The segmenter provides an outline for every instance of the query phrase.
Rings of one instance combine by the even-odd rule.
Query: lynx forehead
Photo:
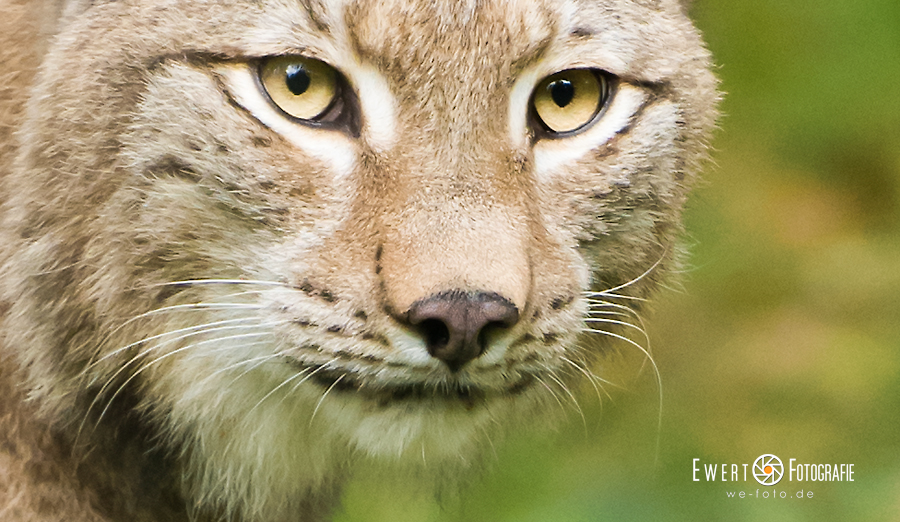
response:
[[[591,378],[592,357],[635,326],[637,308],[678,260],[677,240],[685,195],[704,158],[718,96],[707,53],[677,0],[557,0],[319,0],[123,0],[114,2],[6,0],[14,17],[0,23],[4,66],[15,73],[0,110],[0,132],[16,131],[0,151],[2,208],[0,235],[1,386],[21,391],[2,402],[12,442],[38,449],[4,456],[16,471],[1,497],[30,519],[287,521],[325,519],[352,462],[369,458],[422,473],[457,476],[478,461],[490,440],[522,418],[542,418],[577,379]],[[48,454],[61,479],[43,488],[37,464],[22,456]],[[36,442],[26,435],[49,430],[55,438]]]

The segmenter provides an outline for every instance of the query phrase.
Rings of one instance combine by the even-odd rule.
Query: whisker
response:
[[[532,376],[545,388],[558,404],[561,410],[565,413],[566,409],[554,390],[551,389],[544,380],[540,378],[541,377],[535,374]]]
[[[328,365],[337,361],[338,359],[334,358],[310,372],[311,368],[306,368],[288,378],[283,381],[264,396],[248,413],[248,415],[279,389],[301,376],[303,378],[294,384],[288,392],[284,394],[280,402],[282,402],[297,390],[297,388],[314,375],[323,369]],[[248,370],[237,377],[239,378],[246,374]],[[284,355],[279,353],[274,356],[281,357]]]
[[[558,385],[562,391],[568,395],[572,402],[574,407],[579,414],[582,420],[584,428],[586,429],[586,420],[582,409],[575,396],[560,378],[556,375],[554,371],[548,369],[547,376],[553,380]]]
[[[279,321],[267,323],[246,325],[238,325],[222,326],[195,331],[169,339],[155,345],[141,353],[137,354],[124,364],[112,375],[98,392],[97,397],[101,396],[110,384],[124,371],[135,362],[151,353],[171,344],[194,336],[229,330],[256,328],[274,326],[285,323],[287,321]],[[160,338],[168,334],[161,334],[133,343],[126,348],[132,347],[156,338]],[[217,338],[213,340],[226,340],[235,337],[231,337]],[[120,353],[122,348],[115,351]],[[198,343],[190,346],[195,346],[202,343]]]
[[[110,336],[131,323],[144,318],[163,313],[169,313],[183,311],[214,310],[258,310],[263,308],[263,305],[242,303],[208,303],[203,302],[195,303],[174,305],[158,308],[138,315],[126,321],[110,332]]]
[[[245,415],[247,418],[253,412],[266,400],[280,389],[292,381],[298,378],[303,378],[302,382],[307,379],[303,376],[310,370],[307,368],[285,379],[262,397]]]
[[[301,385],[307,380],[326,367],[338,361],[338,358],[334,358],[317,367],[314,371],[309,374],[302,380],[294,385],[291,389],[289,393],[293,393]]]
[[[658,391],[658,408],[657,431],[657,439],[656,443],[657,447],[657,460],[659,455],[659,447],[661,434],[662,420],[663,396],[663,390],[661,376],[659,369],[651,353],[641,345],[630,339],[624,336],[608,331],[589,328],[586,328],[581,331],[604,335],[618,339],[630,344],[638,349],[645,355],[646,359],[651,365],[653,369]]]
[[[206,376],[197,384],[201,385],[221,374],[238,368],[247,364],[253,364],[253,366],[235,377],[227,386],[231,386],[247,373],[260,366],[268,360],[275,359],[282,357],[282,353],[271,353],[243,360],[242,360],[219,369]],[[260,345],[270,344],[270,341],[257,341],[259,342],[245,343],[240,345],[241,349]],[[226,348],[231,350],[231,347]]]
[[[609,306],[630,312],[633,317],[636,318],[640,325],[639,329],[635,326],[642,334],[646,342],[646,348],[647,352],[652,353],[651,346],[651,341],[649,336],[647,333],[646,325],[642,317],[634,310],[627,306],[608,302],[601,302],[603,306]],[[643,371],[646,361],[641,364],[640,371]],[[601,321],[592,321],[595,322],[603,322]]]
[[[600,292],[585,292],[588,294],[597,295],[595,294],[606,295],[614,295],[613,293],[617,291],[628,287],[640,281],[657,268],[662,262],[668,252],[668,247],[663,252],[659,259],[655,262],[646,270],[643,273],[627,282]],[[628,296],[615,296],[618,297],[640,299]]]
[[[311,427],[314,419],[321,405],[326,397],[338,384],[345,376],[347,374],[342,374],[334,381],[322,395],[318,401],[311,416],[310,415],[309,426]]]
[[[607,316],[628,317],[632,317],[632,314],[627,314],[619,311],[607,310],[591,309],[587,311],[587,315],[591,316],[602,315]]]
[[[650,338],[646,331],[642,328],[629,322],[603,318],[586,318],[583,320],[587,323],[597,323],[614,324],[629,327],[641,333],[646,343],[646,352],[649,358],[651,353],[650,346]],[[644,364],[642,361],[641,371],[643,371]]]
[[[640,327],[626,321],[622,321],[611,319],[605,318],[589,317],[584,319],[584,322],[591,323],[597,323],[614,324],[627,327],[634,329],[638,331],[646,337],[647,335],[645,331]]]
[[[216,300],[223,299],[232,299],[238,297],[252,295],[258,295],[265,294],[268,290],[245,290],[245,291],[229,293],[211,297],[213,304]]]
[[[491,449],[495,462],[499,462],[499,456],[497,452],[490,433],[484,425],[479,426],[480,430],[484,436],[488,443]],[[424,459],[424,453],[423,456]]]
[[[643,319],[639,313],[630,307],[625,305],[610,302],[606,301],[597,301],[592,304],[592,307],[594,304],[599,305],[605,308],[614,308],[618,310],[621,310],[636,318],[641,327],[642,331],[646,331],[646,325]]]
[[[213,303],[202,302],[198,303],[192,303],[167,306],[145,312],[128,320],[119,327],[124,326],[134,321],[154,315],[171,312],[189,310],[189,311],[198,310],[256,310],[264,308],[263,305],[246,303]]]
[[[597,384],[597,380],[605,382],[605,381],[591,372],[586,368],[576,363],[570,359],[562,355],[561,360],[572,366],[586,377],[591,384],[595,391],[598,399],[598,402],[602,404],[601,388],[605,394],[611,401],[612,398],[607,391]]]
[[[271,335],[271,332],[260,332],[241,334],[206,340],[191,344],[159,356],[143,366],[130,376],[116,390],[107,402],[96,421],[95,426],[99,425],[103,418],[114,401],[124,388],[142,373],[149,368],[170,357],[177,354],[204,344],[215,342],[220,342],[263,335]],[[146,356],[147,352],[135,356],[131,361],[117,371],[107,382],[95,396],[88,408],[81,426],[79,427],[78,434],[80,435],[84,423],[92,410],[103,393],[121,372],[136,359]]]
[[[599,292],[590,292],[590,297],[605,297],[638,301],[646,303],[647,299],[639,297],[620,294],[612,293],[612,291],[603,291]]]
[[[179,311],[216,310],[255,310],[262,309],[263,305],[242,303],[192,303],[167,306],[145,312],[127,320],[106,334],[103,340],[97,343],[97,350],[99,351],[105,342],[110,339],[113,335],[134,322],[154,315]]]
[[[88,371],[105,360],[115,356],[124,351],[143,344],[175,334],[190,332],[192,333],[169,340],[175,341],[192,336],[227,328],[233,328],[235,327],[209,328],[229,324],[253,321],[258,319],[254,317],[248,318],[240,318],[217,321],[178,329],[151,336],[131,343],[120,348],[116,349],[97,360],[89,364],[83,371]],[[210,328],[207,330],[203,329]]]
[[[221,284],[226,285],[252,285],[269,286],[292,287],[284,282],[260,280],[238,279],[192,279],[188,280],[183,280],[154,284],[143,287],[148,288],[164,286],[186,286],[209,285]]]

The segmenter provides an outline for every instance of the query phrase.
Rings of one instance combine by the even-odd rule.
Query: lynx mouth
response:
[[[527,374],[509,385],[501,388],[490,388],[466,383],[452,382],[379,383],[370,381],[345,371],[321,366],[312,366],[310,380],[330,393],[351,393],[373,401],[383,407],[398,403],[431,403],[460,404],[468,410],[493,398],[516,396],[524,392],[533,385],[536,380],[534,376]]]

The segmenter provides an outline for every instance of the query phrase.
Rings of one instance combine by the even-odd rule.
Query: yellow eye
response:
[[[321,61],[297,56],[282,56],[269,59],[262,63],[260,74],[262,84],[272,101],[282,110],[289,115],[299,119],[316,121],[322,118],[334,104],[339,95],[338,74],[333,68]]]
[[[555,133],[564,133],[578,130],[593,120],[595,116],[605,105],[609,96],[609,86],[607,78],[602,74],[589,69],[570,69],[553,74],[540,82],[535,90],[532,103],[536,115],[549,130]]]

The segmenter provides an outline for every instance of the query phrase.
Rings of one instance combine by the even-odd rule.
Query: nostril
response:
[[[438,319],[427,319],[418,324],[418,329],[425,339],[426,345],[430,353],[445,347],[449,343],[450,337],[450,333],[448,328],[444,322]]]
[[[518,309],[508,300],[496,294],[488,293],[468,293],[456,291],[440,293],[418,301],[411,306],[407,318],[408,322],[417,329],[422,336],[429,354],[447,364],[451,371],[457,371],[468,362],[480,356],[488,347],[492,331],[513,326],[518,320]]]
[[[493,321],[486,324],[479,332],[477,340],[481,352],[484,352],[489,343],[488,336],[494,332],[501,329],[507,329],[510,325],[505,322],[497,321]]]

